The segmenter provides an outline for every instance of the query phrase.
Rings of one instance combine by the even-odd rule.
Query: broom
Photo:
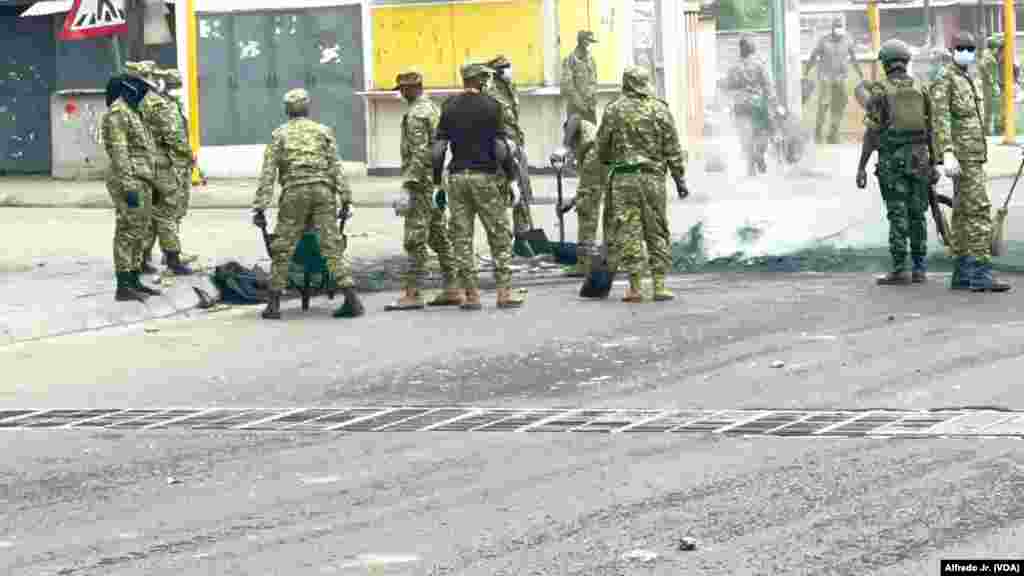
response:
[[[1006,254],[1006,221],[1008,213],[1008,206],[1020,177],[1024,167],[1024,161],[1023,159],[1014,180],[1014,181],[1002,207],[998,209],[993,224],[991,246],[991,253],[993,257],[1000,257]]]

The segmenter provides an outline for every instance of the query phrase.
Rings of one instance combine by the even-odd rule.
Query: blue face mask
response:
[[[967,66],[975,62],[975,52],[972,50],[960,49],[956,49],[953,55],[953,59],[956,64],[963,66]]]

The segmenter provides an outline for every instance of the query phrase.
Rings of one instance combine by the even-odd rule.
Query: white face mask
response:
[[[507,82],[512,82],[512,67],[507,67],[501,70],[501,74],[503,79]]]
[[[958,49],[954,51],[953,59],[956,64],[963,66],[967,66],[975,62],[975,53],[972,51]]]

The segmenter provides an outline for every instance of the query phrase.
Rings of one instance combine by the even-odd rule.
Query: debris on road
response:
[[[659,557],[657,553],[648,550],[636,549],[626,553],[622,557],[623,560],[632,562],[647,563],[654,562]]]
[[[216,303],[215,299],[210,296],[206,291],[198,287],[193,286],[193,289],[197,296],[199,300],[198,307],[200,309],[208,309],[213,307]]]
[[[146,327],[145,329],[144,327],[144,332],[149,333],[157,333],[161,330],[160,329],[155,327]]]
[[[697,540],[691,537],[681,537],[678,543],[678,550],[683,551],[693,551],[697,549]]]
[[[771,367],[774,368],[781,368],[785,366],[785,362],[779,360],[775,360],[777,361],[772,362]]]
[[[166,480],[167,485],[174,485],[181,484],[184,482],[183,481],[173,477],[168,476]]]

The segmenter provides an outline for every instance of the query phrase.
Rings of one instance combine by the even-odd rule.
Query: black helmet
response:
[[[892,63],[901,61],[905,63],[910,61],[912,56],[909,46],[899,39],[891,39],[883,43],[877,56],[884,66],[888,66]]]

